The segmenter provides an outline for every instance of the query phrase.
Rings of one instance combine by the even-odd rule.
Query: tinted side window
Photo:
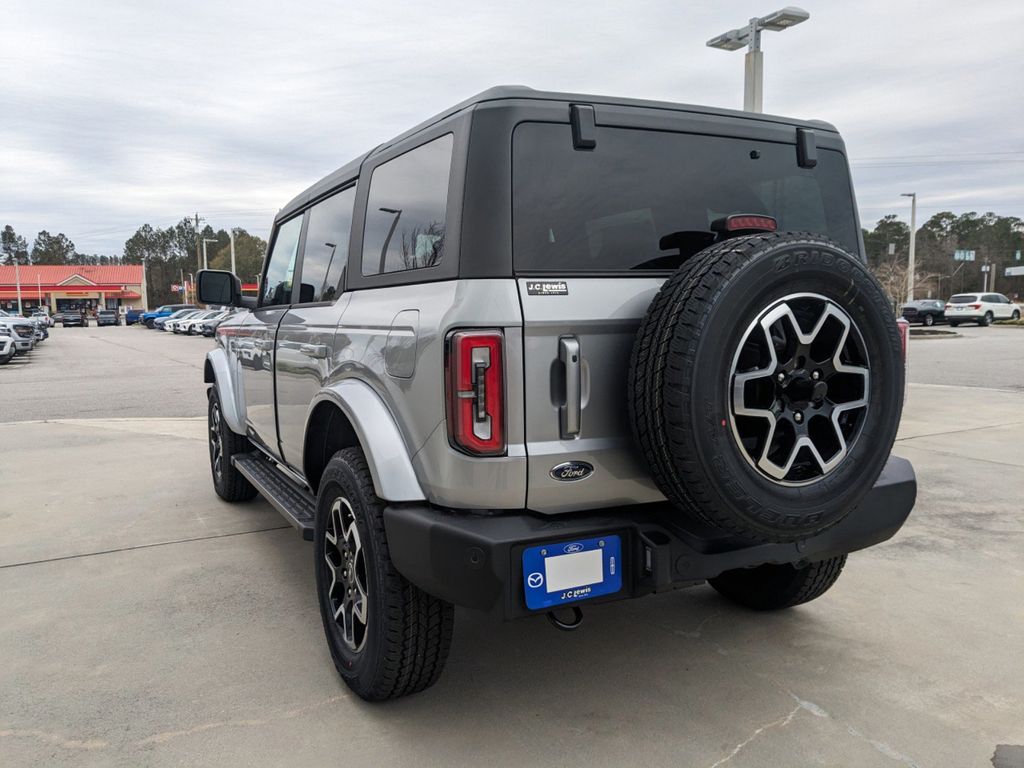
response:
[[[982,296],[982,301],[988,303],[1001,303],[1000,297],[995,294],[986,294]]]
[[[447,197],[454,136],[448,134],[418,147],[379,166],[373,171],[369,189],[364,230],[361,271],[363,276],[429,267],[440,263],[443,256]]]
[[[355,193],[354,185],[318,203],[310,209],[302,263],[299,302],[304,303],[335,300],[343,289],[342,275],[347,261]]]
[[[287,304],[291,303],[292,282],[299,239],[303,217],[299,215],[280,225],[277,231],[273,248],[270,254],[260,301],[260,306]]]

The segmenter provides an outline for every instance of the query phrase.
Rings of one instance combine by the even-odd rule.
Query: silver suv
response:
[[[261,494],[314,543],[313,564],[326,637],[338,672],[357,694],[372,701],[418,692],[436,682],[449,651],[456,603],[504,620],[544,613],[561,630],[579,627],[585,602],[618,600],[706,582],[729,599],[758,610],[786,608],[818,597],[836,581],[848,553],[886,540],[900,528],[913,507],[917,484],[909,462],[889,456],[903,406],[905,346],[884,293],[867,270],[843,141],[831,125],[690,106],[502,87],[463,102],[330,174],[288,203],[275,218],[258,297],[245,296],[231,273],[203,270],[198,280],[201,302],[246,308],[221,323],[206,362],[212,477],[219,496],[237,502]]]

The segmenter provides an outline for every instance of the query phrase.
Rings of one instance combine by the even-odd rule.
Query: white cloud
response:
[[[40,229],[65,232],[85,252],[119,253],[124,240],[144,221],[164,226],[197,209],[214,226],[241,225],[264,235],[275,210],[308,184],[378,143],[475,92],[499,83],[737,107],[741,98],[743,55],[705,48],[704,40],[772,7],[762,1],[580,3],[521,2],[247,3],[184,0],[178,4],[16,1],[6,13],[0,84],[0,217],[30,239]],[[924,216],[947,207],[1024,214],[1024,107],[1018,95],[1024,6],[1016,2],[950,2],[828,2],[807,5],[812,20],[783,34],[765,33],[766,107],[770,112],[827,119],[844,131],[865,223],[907,205],[898,193],[917,190]]]

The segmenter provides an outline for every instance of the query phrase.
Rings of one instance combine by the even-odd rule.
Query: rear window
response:
[[[830,236],[852,252],[860,252],[846,159],[837,151],[819,150],[817,167],[808,170],[797,165],[795,145],[709,136],[606,127],[598,129],[595,150],[574,151],[570,125],[527,123],[517,126],[513,139],[513,236],[515,270],[543,272],[674,269],[683,259],[711,244],[711,224],[716,218],[739,213],[768,215],[776,218],[780,231],[808,231]]]
[[[978,301],[977,295],[969,294],[963,294],[959,295],[955,295],[950,299],[950,303],[955,304],[965,304],[974,303]]]

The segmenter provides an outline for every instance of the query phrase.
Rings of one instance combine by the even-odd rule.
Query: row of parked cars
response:
[[[15,356],[24,354],[33,350],[35,346],[48,338],[49,334],[48,328],[52,325],[50,318],[43,313],[34,314],[30,317],[25,317],[16,313],[0,310],[0,365],[4,365],[13,360]]]
[[[168,331],[176,334],[213,336],[218,325],[238,310],[230,308],[212,307],[203,309],[190,305],[165,305],[151,312],[141,313],[126,319],[127,324],[141,324],[150,329]]]
[[[951,327],[956,327],[963,322],[971,322],[985,327],[998,320],[1019,320],[1022,315],[1021,306],[1011,301],[1005,295],[993,293],[966,293],[954,295],[946,302],[934,299],[926,299],[909,302],[902,307],[902,316],[909,322],[931,326],[937,323],[947,322]]]

